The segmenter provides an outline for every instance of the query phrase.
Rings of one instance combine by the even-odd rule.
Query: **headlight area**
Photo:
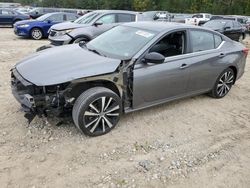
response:
[[[72,30],[73,32],[73,29],[69,29],[67,30],[57,31],[56,36],[60,36],[70,33]]]
[[[63,84],[51,86],[44,86],[43,89],[43,93],[45,101],[45,106],[43,106],[45,116],[60,116],[66,114],[72,110],[73,104],[75,100],[75,98],[74,97],[70,97],[68,94],[70,90],[71,89],[67,87],[71,84],[69,83],[65,83]]]
[[[25,24],[21,25],[19,25],[16,27],[23,28],[27,28],[31,25]]]
[[[22,108],[25,113],[25,117],[26,117],[30,123],[36,115],[41,116],[45,115],[46,116],[56,116],[67,115],[72,109],[74,101],[75,103],[75,98],[70,95],[71,88],[70,86],[71,82],[50,86],[37,86],[26,80],[18,73],[16,69],[11,69],[11,87],[13,95],[20,104]]]

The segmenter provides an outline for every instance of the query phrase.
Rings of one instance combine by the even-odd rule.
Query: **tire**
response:
[[[85,43],[89,42],[89,39],[82,37],[76,39],[73,41],[73,45],[74,44],[82,42],[87,42]]]
[[[31,35],[30,33],[32,39],[37,40],[41,40],[43,37],[43,33],[41,29],[37,28],[33,28],[31,31]]]
[[[77,128],[85,134],[89,136],[98,136],[106,134],[112,130],[116,126],[119,121],[122,111],[122,105],[120,97],[115,93],[111,90],[103,87],[95,87],[90,89],[89,89],[80,95],[76,101],[73,108],[72,113],[73,120]]]
[[[244,39],[244,34],[242,34],[239,36],[239,40],[238,41],[242,43]]]
[[[232,87],[236,79],[236,76],[234,72],[231,68],[228,68],[222,72],[216,81],[216,82],[212,90],[209,94],[211,97],[219,99],[224,97],[228,94]]]

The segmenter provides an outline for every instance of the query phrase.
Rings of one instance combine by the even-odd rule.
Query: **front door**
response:
[[[185,95],[189,76],[188,62],[187,58],[182,58],[186,56],[185,52],[186,44],[186,31],[180,31],[168,35],[163,38],[158,42],[150,48],[150,50],[146,53],[155,52],[160,53],[166,57],[164,63],[161,64],[145,63],[142,61],[137,63],[134,68],[133,101],[133,108],[138,109],[164,102],[168,100],[174,99]]]

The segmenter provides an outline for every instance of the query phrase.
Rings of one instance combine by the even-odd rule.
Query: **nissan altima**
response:
[[[88,43],[73,44],[45,50],[34,54],[19,62],[11,71],[11,82],[13,94],[26,112],[26,116],[30,121],[34,115],[58,116],[64,115],[68,112],[72,113],[73,121],[78,129],[89,136],[97,136],[105,134],[112,130],[117,124],[121,115],[126,113],[182,98],[206,93],[215,98],[225,97],[238,79],[243,75],[248,51],[241,43],[236,42],[217,32],[203,28],[175,23],[149,22],[134,22],[118,26],[104,33]]]

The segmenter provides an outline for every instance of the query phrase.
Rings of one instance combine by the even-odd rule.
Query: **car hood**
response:
[[[63,30],[73,29],[85,27],[89,26],[89,24],[80,24],[72,22],[65,22],[63,23],[57,24],[51,27],[51,29],[58,30],[60,31]]]
[[[23,78],[32,83],[38,86],[45,86],[59,84],[71,81],[82,78],[99,75],[111,73],[115,71],[119,65],[121,61],[116,59],[113,59],[98,55],[81,47],[77,44],[74,45],[68,45],[60,47],[56,47],[45,50],[34,54],[28,57],[20,62],[16,65],[16,70],[20,73]]]
[[[22,20],[24,21],[20,21],[16,22],[16,25],[20,25],[29,24],[41,22],[42,21],[34,20]]]

